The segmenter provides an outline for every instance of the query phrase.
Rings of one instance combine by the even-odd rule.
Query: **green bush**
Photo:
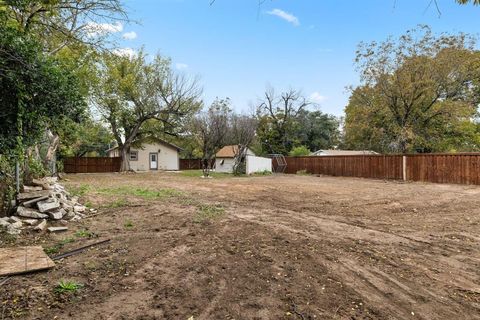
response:
[[[10,211],[11,207],[11,202],[15,197],[15,165],[9,161],[5,156],[0,156],[0,216],[4,216]]]
[[[290,156],[307,156],[311,154],[310,150],[305,146],[297,146],[299,147],[294,147],[289,153]]]

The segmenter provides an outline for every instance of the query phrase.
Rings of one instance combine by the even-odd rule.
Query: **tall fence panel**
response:
[[[420,181],[440,183],[469,184],[480,184],[480,154],[476,153],[464,153],[462,154],[418,154],[406,156],[406,179],[413,181]]]
[[[64,170],[65,173],[91,173],[112,172],[116,172],[120,171],[121,161],[121,157],[69,157],[63,160]]]
[[[287,163],[287,167],[285,173],[293,174],[304,169],[308,173],[336,176],[357,177],[383,179],[388,179],[458,184],[473,184],[480,185],[480,153],[457,153],[455,154],[419,154],[397,155],[370,155],[348,156],[317,156],[295,157],[284,157]]]
[[[321,174],[335,176],[362,177],[367,178],[392,179],[402,179],[402,155],[369,155],[365,156],[317,156],[295,157],[284,157],[287,163],[287,167],[285,172],[293,174],[298,172],[304,170],[308,173],[315,174]]]
[[[198,170],[203,168],[202,161],[202,159],[180,159],[179,171],[180,170]],[[210,162],[210,168],[213,168],[215,164],[215,159],[212,159]]]

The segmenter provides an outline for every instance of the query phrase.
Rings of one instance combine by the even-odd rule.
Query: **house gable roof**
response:
[[[340,150],[336,149],[338,150],[319,150],[311,154],[314,155],[329,155],[334,156],[339,155],[337,156],[344,155],[373,155],[378,154],[377,152],[369,150]]]
[[[236,154],[237,154],[239,150],[239,146],[237,145],[227,145],[222,148],[216,153],[216,157],[219,158],[234,158]],[[247,155],[254,155],[254,154],[251,149],[247,148],[246,151]]]
[[[177,150],[178,151],[183,150],[180,147],[166,141],[162,139],[156,138],[147,138],[149,139],[139,140],[141,141],[136,141],[132,143],[132,147],[136,148],[140,148],[144,144],[162,144]],[[105,151],[108,152],[118,149],[118,145],[107,150]]]
[[[236,153],[238,152],[238,145],[227,145],[229,146],[225,146],[219,150],[216,154],[216,157],[219,158],[234,158]]]

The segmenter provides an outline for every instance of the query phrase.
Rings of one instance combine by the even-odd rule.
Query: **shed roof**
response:
[[[216,153],[216,157],[219,158],[234,158],[239,149],[238,145],[227,145],[222,148]]]

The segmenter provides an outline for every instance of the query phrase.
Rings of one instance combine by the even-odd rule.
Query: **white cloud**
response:
[[[137,35],[135,31],[130,31],[132,32],[127,32],[122,35],[123,39],[130,40],[136,39],[137,37]]]
[[[299,26],[300,24],[299,20],[297,17],[290,13],[284,11],[280,9],[274,9],[272,10],[267,12],[267,14],[276,16],[294,25],[295,26]]]
[[[92,37],[96,36],[103,35],[110,33],[116,33],[121,32],[123,31],[123,27],[122,23],[118,22],[114,23],[115,24],[103,23],[99,23],[89,22],[85,27],[87,34]]]
[[[327,97],[322,95],[318,92],[313,92],[309,97],[310,100],[315,103],[319,103],[324,102],[327,98]]]
[[[188,65],[184,63],[176,63],[176,68],[179,70],[184,70],[188,68]]]
[[[124,48],[120,48],[113,50],[113,53],[119,56],[122,56],[132,58],[136,57],[138,54],[138,52],[134,49],[126,47]]]

